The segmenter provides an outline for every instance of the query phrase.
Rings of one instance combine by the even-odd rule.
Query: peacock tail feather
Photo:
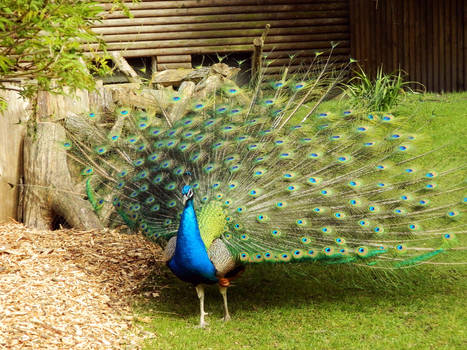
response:
[[[406,118],[384,113],[364,113],[348,110],[337,113],[316,112],[316,105],[308,103],[316,88],[314,80],[302,80],[284,75],[282,79],[264,82],[260,79],[251,90],[227,83],[203,99],[190,101],[186,113],[177,120],[170,120],[164,111],[183,101],[184,97],[176,92],[168,95],[161,112],[153,113],[123,106],[111,112],[92,111],[86,116],[75,117],[68,126],[69,139],[64,146],[70,156],[80,167],[86,182],[87,196],[96,213],[113,225],[125,225],[136,232],[141,232],[149,239],[163,245],[176,234],[183,206],[180,189],[189,183],[195,192],[195,206],[202,237],[207,249],[216,238],[221,239],[239,263],[320,261],[329,264],[351,263],[380,268],[395,268],[415,265],[443,255],[446,251],[464,248],[457,245],[456,236],[466,233],[464,217],[467,199],[465,181],[458,179],[465,175],[465,165],[439,171],[423,166],[422,158],[434,151],[420,152],[417,146],[424,137],[405,130]]]

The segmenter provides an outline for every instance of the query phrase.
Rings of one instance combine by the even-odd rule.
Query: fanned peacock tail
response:
[[[424,157],[435,150],[424,153],[417,152],[417,144],[423,137],[404,130],[405,118],[382,113],[359,113],[348,110],[341,113],[315,113],[316,106],[306,104],[316,90],[316,80],[298,80],[285,74],[282,79],[264,82],[260,79],[251,90],[227,83],[204,99],[191,101],[187,112],[179,120],[171,121],[164,112],[153,113],[122,107],[110,113],[90,112],[87,116],[73,119],[74,127],[80,130],[79,137],[70,126],[69,139],[64,145],[71,157],[81,166],[89,200],[101,218],[115,225],[122,224],[161,244],[176,234],[183,206],[180,189],[188,183],[195,191],[195,206],[201,233],[207,246],[216,238],[220,237],[238,261],[246,263],[317,261],[328,263],[354,263],[387,268],[410,266],[426,261],[456,247],[456,237],[465,233],[465,222],[461,219],[466,206],[464,167],[454,167],[441,171],[422,166]],[[184,97],[175,92],[167,97],[167,106],[177,105]]]

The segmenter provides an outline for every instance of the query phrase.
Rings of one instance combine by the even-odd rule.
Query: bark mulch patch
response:
[[[139,235],[120,234],[116,231],[85,231],[69,230],[43,231],[31,229],[14,222],[0,225],[0,349],[104,349],[137,348],[144,334],[132,324],[133,318],[130,307],[132,299],[145,278],[157,268],[156,260],[161,254],[160,249],[146,241]]]

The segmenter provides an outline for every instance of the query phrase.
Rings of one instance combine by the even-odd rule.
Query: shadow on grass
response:
[[[266,264],[258,266],[249,266],[243,276],[234,282],[233,286],[229,288],[229,308],[235,313],[266,312],[281,308],[302,309],[312,304],[318,309],[335,306],[356,312],[382,304],[409,305],[418,301],[423,303],[423,299],[435,294],[451,294],[453,289],[461,289],[462,280],[465,280],[465,269],[427,266],[384,273],[378,270],[356,269],[352,266],[326,266],[314,264],[293,264],[281,265]],[[140,312],[165,313],[169,318],[176,319],[199,316],[199,306],[194,287],[177,279],[166,267],[162,266],[155,269],[161,273],[150,275],[141,286],[141,292],[156,292],[156,298],[140,298],[137,303]],[[216,285],[206,288],[206,310],[221,314],[221,298]]]

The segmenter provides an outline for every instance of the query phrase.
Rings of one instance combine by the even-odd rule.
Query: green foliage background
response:
[[[108,74],[110,69],[106,62],[105,57],[91,52],[86,54],[83,50],[83,43],[98,43],[98,51],[105,51],[105,45],[90,28],[95,21],[101,20],[101,13],[102,9],[97,2],[86,0],[1,0],[0,5],[0,89],[14,90],[26,97],[34,96],[39,90],[60,93],[76,89],[93,89],[95,82],[92,74]],[[122,0],[114,0],[115,7],[126,10]],[[6,107],[6,101],[1,101],[1,106]]]

